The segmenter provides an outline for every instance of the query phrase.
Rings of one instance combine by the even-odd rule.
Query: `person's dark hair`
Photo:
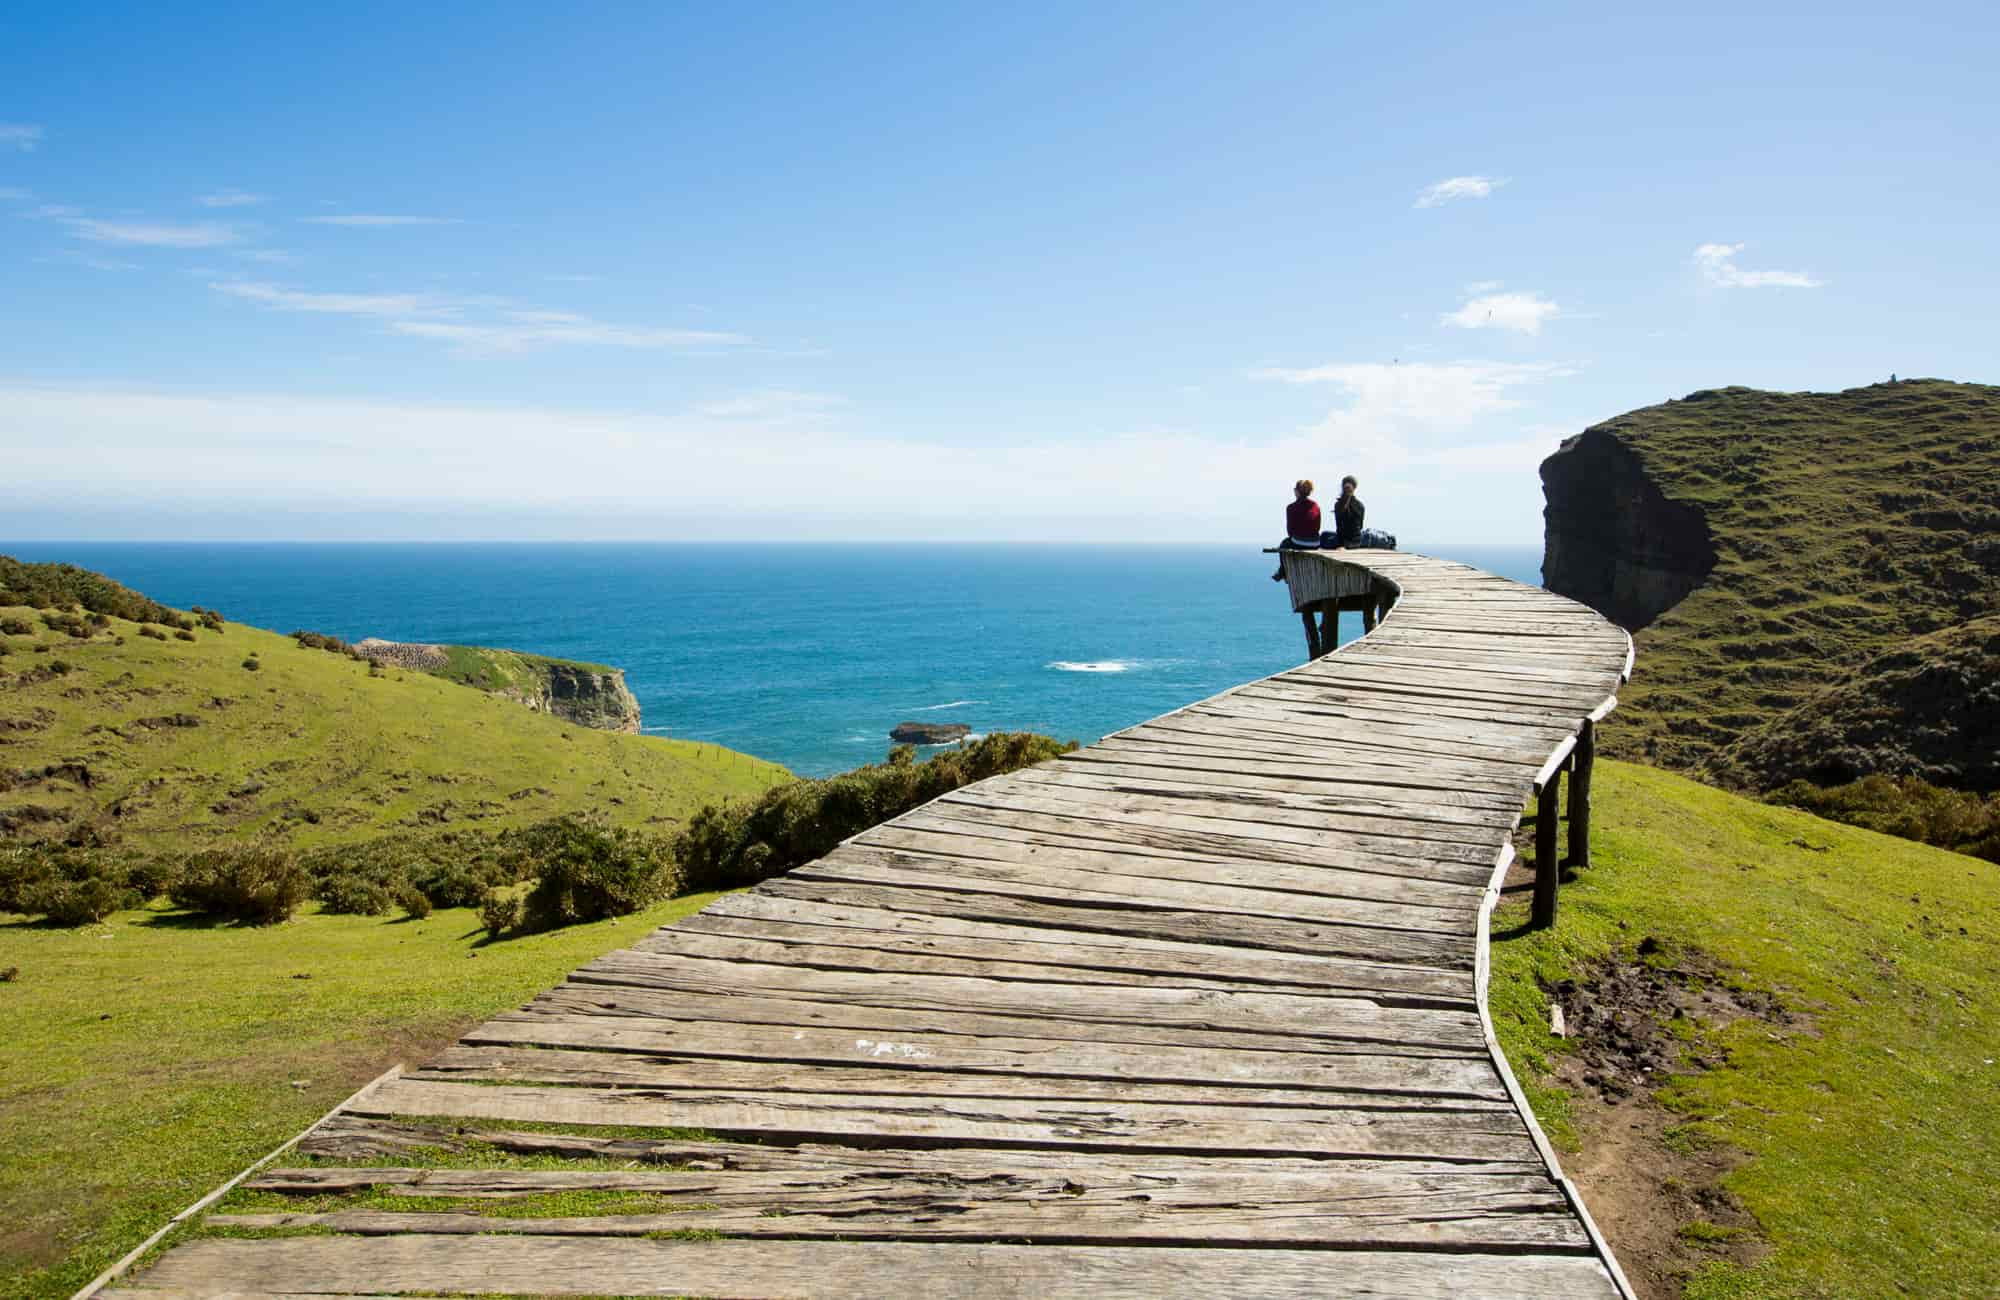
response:
[[[1343,477],[1341,481],[1342,487],[1346,489],[1358,488],[1358,479],[1351,475]]]

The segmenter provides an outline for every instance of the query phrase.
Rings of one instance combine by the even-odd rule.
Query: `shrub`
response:
[[[69,564],[25,563],[8,556],[0,556],[0,604],[99,612],[134,621],[171,621],[177,617],[174,611],[102,575]]]
[[[9,635],[29,635],[33,633],[33,626],[25,620],[18,617],[11,616],[0,619],[0,632]]]
[[[197,639],[195,635],[191,630],[182,629],[175,632],[175,638],[179,640],[191,642]]]
[[[429,897],[415,887],[406,883],[396,894],[396,902],[407,917],[419,920],[429,917],[433,910],[433,905]]]
[[[57,676],[65,676],[74,670],[74,665],[63,659],[57,658],[52,660],[48,666],[48,671]]]
[[[1936,786],[1914,776],[1894,777],[1877,773],[1843,785],[1822,787],[1798,779],[1767,795],[1767,801],[1796,807],[1822,817],[2000,862],[2000,795],[1982,795]]]
[[[481,923],[493,938],[499,938],[507,931],[521,928],[523,918],[522,900],[519,896],[499,889],[491,889],[486,892],[479,904]]]
[[[286,921],[309,892],[310,880],[296,859],[280,847],[261,845],[252,847],[202,850],[189,856],[183,874],[170,891],[175,903],[185,908],[258,924]]]
[[[0,859],[0,911],[44,916],[57,925],[75,926],[97,922],[115,911],[142,901],[128,882],[127,867],[112,856],[43,845],[10,848]]]
[[[671,844],[663,838],[609,825],[596,816],[562,816],[529,828],[515,839],[515,850],[527,859],[537,880],[525,899],[526,923],[538,929],[625,915],[679,892],[682,877]]]
[[[675,850],[689,890],[720,889],[752,884],[820,857],[850,836],[972,782],[1051,759],[1077,746],[1030,733],[996,733],[959,749],[945,751],[919,764],[908,746],[895,747],[884,764],[867,766],[824,780],[801,780],[771,788],[755,801],[709,805],[697,812],[675,842]]]
[[[179,860],[168,857],[138,859],[130,865],[127,880],[133,891],[142,901],[169,895],[182,875],[183,865]]]
[[[259,671],[261,668],[261,664],[255,655],[243,659],[241,666],[248,671]]]
[[[164,631],[158,627],[148,624],[139,626],[138,635],[142,637],[163,641],[167,639]]]
[[[336,875],[315,883],[313,891],[327,913],[375,916],[388,912],[396,900],[391,888],[377,881],[356,875]]]

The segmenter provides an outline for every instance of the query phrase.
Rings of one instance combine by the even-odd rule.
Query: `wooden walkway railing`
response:
[[[107,1296],[471,1293],[750,1296],[1618,1296],[1624,1281],[1522,1102],[1485,1018],[1486,928],[1524,804],[1554,776],[1630,667],[1626,634],[1578,604],[1450,562],[1391,552],[1286,555],[1297,596],[1321,579],[1380,583],[1395,605],[1377,630],[1335,653],[1126,730],[1054,763],[974,785],[853,838],[823,859],[663,929],[472,1032],[426,1067],[371,1087],[303,1140],[291,1167],[264,1169],[243,1186],[297,1199],[293,1208],[207,1215],[208,1227],[293,1235],[189,1240]],[[1553,856],[1553,809],[1538,822]]]

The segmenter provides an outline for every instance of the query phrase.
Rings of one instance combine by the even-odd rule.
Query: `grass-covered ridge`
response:
[[[2000,1294],[2000,1135],[2000,921],[1993,906],[1993,865],[1728,794],[1661,771],[1615,762],[1597,767],[1593,865],[1563,887],[1557,928],[1524,933],[1525,903],[1509,903],[1496,916],[1491,1011],[1505,1051],[1528,1085],[1539,1119],[1558,1140],[1582,1138],[1585,1155],[1629,1122],[1616,1106],[1592,1129],[1590,1108],[1549,1076],[1574,1045],[1550,1034],[1549,991],[1568,979],[1588,983],[1595,963],[1698,952],[1754,997],[1775,997],[1785,1016],[1743,1018],[1715,1030],[1684,1022],[1664,1028],[1685,1059],[1620,1105],[1631,1109],[1651,1093],[1672,1112],[1667,1144],[1738,1152],[1743,1162],[1722,1177],[1769,1252],[1760,1264],[1723,1262],[1732,1231],[1701,1212],[1678,1224],[1694,1297]]]
[[[711,745],[588,729],[430,675],[370,665],[238,623],[219,623],[193,631],[98,614],[101,624],[72,623],[25,605],[0,610],[0,834],[43,839],[104,838],[136,849],[273,838],[301,849],[447,827],[502,828],[589,808],[619,824],[668,830],[714,799],[758,793],[787,776],[778,766]]]
[[[1861,666],[1913,640],[2000,610],[2000,387],[1917,379],[1833,393],[1776,393],[1728,387],[1628,413],[1597,427],[1627,446],[1668,500],[1700,508],[1711,532],[1718,560],[1703,585],[1636,636],[1640,669],[1603,734],[1608,751],[1765,788],[1802,774],[1740,763],[1738,745],[1771,753],[1774,739],[1814,727],[1813,701]],[[1867,773],[1872,748],[1865,738],[1844,731],[1835,743]],[[1952,742],[1968,753],[1980,742],[1970,733]],[[1892,772],[1897,756],[1884,750],[1878,758]]]
[[[326,914],[311,906],[283,927],[215,925],[163,905],[112,914],[103,924],[64,930],[0,914],[0,969],[16,971],[0,988],[0,1267],[0,1298],[48,1300],[69,1294],[180,1210],[309,1124],[354,1089],[396,1062],[419,1065],[473,1023],[526,1001],[576,968],[708,903],[716,895],[696,893],[627,916],[490,943],[471,909],[440,909],[423,921]]]

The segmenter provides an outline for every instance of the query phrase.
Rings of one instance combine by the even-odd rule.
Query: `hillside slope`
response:
[[[594,807],[629,825],[677,822],[716,798],[759,791],[789,775],[775,765],[710,745],[587,729],[438,677],[370,665],[237,623],[183,630],[100,615],[104,625],[59,632],[31,607],[0,607],[0,710],[0,837],[114,841],[137,845],[275,834],[301,847],[369,838],[391,830],[464,824],[498,828]]]
[[[1740,765],[1728,750],[1771,756],[1787,751],[1771,737],[1810,729],[1858,770],[1903,771],[1904,756],[1878,743],[1880,716],[1850,730],[1840,720],[1868,714],[1824,694],[1862,667],[1918,638],[2000,612],[2000,387],[1921,379],[1826,394],[1716,389],[1619,416],[1570,439],[1541,466],[1548,501],[1545,582],[1634,628],[1641,668],[1603,734],[1609,752],[1768,787],[1805,774],[1808,759]],[[1933,712],[1925,767],[1974,768],[1995,723],[1991,699],[1983,706]],[[1863,678],[1849,697],[1872,689]]]

